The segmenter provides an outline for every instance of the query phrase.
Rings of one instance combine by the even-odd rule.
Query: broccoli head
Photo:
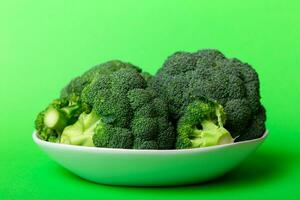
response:
[[[90,84],[101,75],[107,75],[122,69],[130,69],[138,73],[142,72],[139,68],[129,63],[122,62],[118,60],[114,60],[95,66],[83,74],[70,81],[68,85],[63,88],[59,99],[54,100],[47,108],[38,114],[35,123],[36,130],[40,138],[47,141],[69,143],[73,144],[76,140],[75,144],[90,145],[90,143],[83,140],[80,143],[79,138],[80,133],[77,133],[77,138],[71,138],[72,134],[81,124],[85,124],[81,132],[85,137],[88,131],[84,131],[90,124],[96,116],[92,111],[92,107],[90,106],[90,102],[82,102],[82,91],[89,87]],[[62,132],[64,137],[61,139]],[[91,92],[96,93],[96,90]]]
[[[95,145],[99,147],[122,148],[151,149],[169,149],[173,147],[175,139],[175,134],[173,130],[172,125],[168,119],[168,115],[165,102],[159,98],[157,94],[152,90],[147,88],[147,82],[137,70],[126,68],[107,74],[101,74],[88,85],[82,92],[82,101],[88,103],[93,109],[97,115],[101,118],[102,124],[98,125],[93,136],[93,141]],[[165,137],[161,135],[169,135]]]
[[[234,139],[232,138],[230,134],[223,126],[225,122],[226,117],[222,106],[216,102],[205,100],[198,100],[188,105],[184,114],[180,118],[178,122],[177,131],[178,134],[176,144],[176,149],[195,148],[204,147],[217,145],[224,144],[233,143]]]
[[[42,139],[49,141],[54,141],[67,144],[86,146],[92,146],[113,148],[160,149],[170,149],[174,147],[176,138],[173,126],[169,119],[165,101],[161,99],[153,89],[148,88],[147,81],[151,79],[151,75],[147,73],[142,73],[140,69],[133,65],[119,61],[112,61],[96,66],[73,80],[62,90],[60,99],[55,101],[44,111],[39,114],[36,121],[36,125],[38,133]]]
[[[245,140],[259,137],[265,132],[265,121],[266,119],[265,110],[260,102],[259,81],[258,76],[254,69],[248,64],[234,58],[232,59],[226,58],[220,51],[207,49],[208,50],[201,50],[195,53],[182,52],[178,52],[168,57],[163,66],[150,81],[149,85],[153,88],[167,101],[171,117],[174,124],[178,122],[179,118],[183,116],[187,107],[195,101],[204,98],[216,101],[223,106],[227,116],[227,121],[225,128],[230,131],[233,137],[238,137],[237,141]]]

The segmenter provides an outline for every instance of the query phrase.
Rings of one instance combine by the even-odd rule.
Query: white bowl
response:
[[[88,147],[70,145],[47,142],[42,140],[37,137],[36,133],[33,133],[33,141],[54,160],[64,167],[80,177],[94,182],[113,185],[142,186],[156,186],[179,185],[189,184],[201,182],[216,178],[231,170],[239,164],[252,153],[256,150],[259,145],[264,141],[268,133],[266,132],[261,138],[230,144],[202,148],[178,150],[147,150],[119,149]]]

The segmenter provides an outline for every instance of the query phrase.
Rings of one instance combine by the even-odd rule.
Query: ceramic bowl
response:
[[[34,142],[55,161],[73,173],[85,179],[98,183],[114,185],[139,186],[161,186],[180,185],[197,183],[213,179],[223,175],[237,166],[260,146],[268,134],[267,131],[261,138],[229,144],[202,148],[178,150],[145,150],[123,149],[102,148],[77,146],[64,144],[53,143],[44,141],[38,138],[37,134],[34,131],[33,136]]]

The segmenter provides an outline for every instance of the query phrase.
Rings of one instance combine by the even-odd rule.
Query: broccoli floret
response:
[[[146,87],[146,83],[145,79],[141,76],[142,75],[135,70],[129,69],[121,69],[111,74],[111,85],[110,85],[113,92],[117,93],[121,93],[125,94],[129,91],[136,88],[144,88]]]
[[[80,76],[72,80],[61,92],[60,103],[52,105],[38,115],[36,122],[37,131],[41,138],[48,141],[54,141],[67,144],[115,148],[162,149],[169,149],[174,147],[175,141],[175,134],[173,126],[168,117],[167,105],[158,95],[154,90],[147,88],[147,81],[151,79],[151,75],[146,73],[142,73],[139,68],[131,64],[115,60],[94,67]]]
[[[59,142],[61,134],[65,127],[75,122],[82,111],[82,107],[79,103],[75,104],[74,103],[74,102],[71,103],[65,100],[57,99],[56,99],[43,111],[39,113],[36,119],[35,124],[36,129],[38,134],[41,139],[48,141],[55,142]]]
[[[47,127],[61,132],[64,128],[66,126],[75,122],[81,112],[81,108],[80,105],[73,105],[59,108],[55,107],[52,105],[50,105],[44,114],[44,123]]]
[[[127,96],[127,92],[132,89],[137,88],[141,88],[145,87],[145,80],[141,76],[136,70],[128,69],[120,69],[120,70],[105,76],[104,75],[95,80],[90,86],[90,90],[84,90],[82,95],[86,97],[87,102],[93,102],[91,105],[102,118],[104,123],[108,123],[113,125],[116,127],[128,128],[130,124],[132,117],[132,112]],[[98,88],[99,83],[103,83],[103,79],[105,79],[106,87]],[[98,92],[94,95],[90,95],[96,90]]]
[[[135,88],[143,88],[147,85],[145,81],[140,74],[136,70],[128,69],[121,69],[106,76],[100,76],[97,80],[93,81],[91,85],[89,90],[84,90],[82,95],[88,98],[83,98],[83,102],[84,101],[94,102],[90,105],[95,109],[98,115],[102,118],[104,123],[108,123],[113,125],[117,127],[128,128],[130,124],[133,115],[127,95],[128,91],[129,91]],[[97,86],[104,81],[102,80],[105,79],[107,83],[106,86],[102,89]],[[95,90],[98,91],[96,95],[92,94]]]
[[[110,81],[109,76],[104,75],[100,75],[94,79],[90,84],[85,87],[81,95],[82,101],[90,105],[94,105],[96,100],[98,96],[107,96],[105,95],[99,95],[99,92],[103,92],[102,93],[107,90],[110,86]]]
[[[69,125],[75,123],[82,112],[90,113],[92,108],[90,105],[94,103],[90,101],[96,94],[99,88],[93,86],[93,90],[88,92],[89,96],[82,96],[82,90],[88,90],[91,88],[90,86],[94,79],[98,79],[102,75],[107,75],[117,71],[121,69],[130,69],[140,73],[141,71],[139,68],[129,63],[125,63],[117,60],[113,60],[96,66],[92,68],[86,72],[82,75],[77,77],[70,81],[70,83],[62,89],[59,99],[53,101],[46,109],[39,113],[36,119],[35,126],[40,138],[47,141],[54,141],[59,142],[60,136],[64,128]],[[105,79],[101,78],[102,82],[96,81],[96,83],[103,85],[101,86],[106,86]],[[83,103],[82,98],[86,99]]]
[[[95,133],[93,137],[93,142],[96,146],[100,147],[117,148],[131,149],[133,144],[133,136],[129,129],[119,127],[115,127],[109,124],[101,123],[103,124],[99,124],[95,130]]]
[[[170,115],[174,124],[176,124],[181,116],[183,116],[185,111],[189,104],[202,98],[214,100],[221,104],[227,114],[227,121],[225,128],[230,131],[233,137],[238,137],[237,141],[252,139],[262,136],[265,130],[265,111],[260,103],[259,84],[258,76],[254,69],[249,65],[234,58],[230,59],[226,58],[219,50],[201,50],[195,53],[178,52],[170,56],[165,62],[163,66],[149,82],[150,87],[154,88],[168,104]],[[258,115],[261,120],[258,124],[256,119]]]
[[[147,141],[148,140],[152,140],[156,139],[157,135],[157,129],[158,124],[155,117],[145,117],[135,116],[137,117],[133,118],[131,126],[132,128],[132,132],[135,137],[135,138],[139,138]]]
[[[157,97],[158,96],[153,90],[147,89],[146,81],[138,71],[130,69],[121,69],[110,74],[102,75],[96,79],[86,88],[82,92],[82,101],[90,103],[90,105],[101,119],[103,123],[100,128],[96,128],[93,138],[94,144],[99,147],[122,148],[169,149],[174,146],[175,136],[172,126],[168,119],[168,113],[162,109],[164,102]],[[168,134],[169,140],[161,135]],[[159,138],[163,138],[163,141],[158,141]],[[104,81],[106,86],[101,85]]]
[[[225,122],[225,114],[221,105],[215,102],[204,100],[197,100],[192,103],[187,107],[185,112],[183,116],[179,120],[177,128],[177,132],[178,134],[176,144],[176,149],[195,148],[204,147],[217,145],[224,144],[233,143],[234,139],[232,138],[230,134],[223,126]]]
[[[132,109],[137,110],[141,110],[141,107],[145,107],[145,103],[147,103],[151,101],[155,96],[155,94],[153,90],[136,89],[132,89],[134,90],[129,91],[127,95],[128,95],[129,101],[132,108]]]
[[[149,89],[144,90],[140,89],[135,89],[129,92],[129,99],[134,112],[134,116],[131,123],[131,127],[133,134],[135,138],[134,144],[134,148],[140,149],[138,148],[157,149],[170,149],[174,147],[175,139],[174,129],[169,119],[167,110],[167,106],[165,102],[157,96],[157,95],[153,90]]]

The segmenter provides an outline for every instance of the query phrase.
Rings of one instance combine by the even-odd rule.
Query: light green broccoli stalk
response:
[[[77,121],[72,125],[67,126],[63,131],[61,137],[61,143],[76,145],[85,146],[94,146],[92,138],[93,137],[95,128],[101,123],[101,120],[99,116],[92,110],[92,112],[88,114],[84,112],[79,117],[78,121]]]

